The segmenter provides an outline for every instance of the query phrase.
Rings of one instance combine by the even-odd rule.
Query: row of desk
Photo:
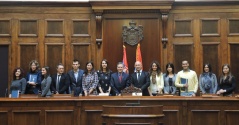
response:
[[[97,96],[77,97],[73,97],[66,95],[50,97],[46,97],[46,98],[34,96],[28,96],[26,95],[19,98],[0,98],[0,124],[3,125],[102,125],[103,121],[102,116],[102,105],[124,106],[127,104],[138,104],[142,106],[157,105],[163,105],[163,113],[165,116],[163,120],[164,125],[239,125],[239,98],[235,97],[191,97],[169,96],[157,96],[153,97],[133,96]]]

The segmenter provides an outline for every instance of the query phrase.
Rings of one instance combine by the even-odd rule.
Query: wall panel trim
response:
[[[191,42],[173,42],[173,45],[193,45],[195,43]]]
[[[38,43],[18,43],[18,45],[38,45]]]
[[[41,110],[14,110],[11,112],[17,113],[30,112],[39,112],[40,114]]]
[[[201,42],[202,45],[215,45],[220,44],[220,42]]]
[[[45,43],[45,45],[65,45],[65,43]]]
[[[90,45],[92,43],[70,43],[73,45]]]

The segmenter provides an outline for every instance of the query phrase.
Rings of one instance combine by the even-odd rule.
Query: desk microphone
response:
[[[8,89],[6,87],[5,93],[5,97],[8,97]]]

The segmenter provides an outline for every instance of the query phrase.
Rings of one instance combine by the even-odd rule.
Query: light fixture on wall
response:
[[[167,23],[168,25],[168,17],[169,9],[161,9],[160,12],[161,12],[162,20],[162,28],[163,32],[162,33],[162,42],[163,48],[166,48],[166,46],[168,42],[167,30],[168,28]]]
[[[102,43],[102,39],[96,39],[96,43],[98,46],[99,47],[100,47]]]
[[[162,38],[162,39],[163,48],[166,48],[166,44],[168,43],[168,38]]]

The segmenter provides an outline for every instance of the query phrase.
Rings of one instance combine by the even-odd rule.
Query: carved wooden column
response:
[[[103,10],[94,10],[94,11],[96,15],[96,42],[98,46],[99,48],[102,43],[102,16]]]
[[[166,48],[166,44],[168,43],[167,31],[167,27],[168,15],[169,9],[165,9],[167,10],[160,10],[160,11],[162,15],[162,20],[163,34],[162,40],[163,48]]]

